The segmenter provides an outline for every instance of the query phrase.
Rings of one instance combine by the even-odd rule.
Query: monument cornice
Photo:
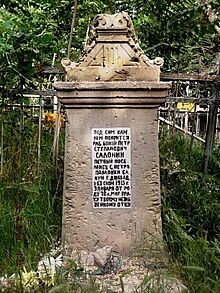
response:
[[[137,107],[154,106],[156,107],[165,102],[166,97],[168,96],[168,92],[171,87],[171,82],[129,82],[123,81],[121,82],[63,82],[55,83],[55,88],[61,103],[66,106],[97,107],[107,107],[111,106],[122,107]]]

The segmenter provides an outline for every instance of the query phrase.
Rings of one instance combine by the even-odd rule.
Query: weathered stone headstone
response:
[[[106,246],[111,247],[123,256],[130,255],[138,247],[144,246],[162,240],[161,222],[160,193],[157,108],[164,101],[171,83],[159,82],[160,67],[163,63],[163,59],[158,57],[152,60],[145,56],[138,44],[130,18],[125,12],[114,15],[98,15],[94,20],[89,39],[81,58],[75,63],[67,59],[61,61],[67,73],[67,81],[56,83],[55,87],[61,102],[65,107],[66,117],[65,181],[63,203],[63,228],[62,237],[66,255],[70,256],[75,251],[93,251]]]

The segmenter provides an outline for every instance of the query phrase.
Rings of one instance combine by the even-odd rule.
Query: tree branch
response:
[[[73,15],[72,19],[71,28],[69,39],[68,48],[67,57],[69,60],[70,56],[71,46],[72,42],[72,38],[73,32],[75,29],[76,17],[77,11],[77,7],[78,5],[77,0],[75,0],[74,3],[74,8]]]

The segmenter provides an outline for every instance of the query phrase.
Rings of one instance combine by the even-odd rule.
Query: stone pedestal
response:
[[[103,55],[99,56],[100,50],[93,47],[92,51],[84,57],[82,63],[77,63],[72,72],[68,72],[70,81],[56,83],[55,87],[61,102],[65,107],[66,115],[66,140],[63,209],[63,227],[62,238],[67,256],[71,256],[72,252],[85,250],[92,251],[105,246],[111,246],[123,256],[131,255],[137,248],[149,246],[153,243],[162,240],[160,199],[159,157],[158,146],[158,116],[157,109],[160,104],[164,102],[170,87],[170,83],[159,82],[159,72],[156,65],[147,58],[147,63],[143,63],[144,58],[130,47],[124,59],[121,52],[116,60],[123,59],[117,64],[108,64],[104,66],[98,59],[107,60],[107,56]],[[104,16],[106,28],[100,32],[96,31],[96,44],[104,46],[103,52],[111,52],[112,44],[104,38],[103,34],[107,36],[106,29],[113,35],[110,16]],[[126,29],[126,24],[118,29],[121,33],[124,28],[124,35],[117,34],[117,39],[110,37],[110,42],[114,42],[114,48],[124,47],[132,43]],[[89,54],[91,54],[96,63],[91,72],[88,63]],[[118,77],[124,71],[128,72],[120,80],[112,78],[116,72]],[[129,56],[137,65],[125,65]],[[136,80],[135,73],[142,72]],[[129,19],[126,14],[122,14],[125,19]],[[153,79],[149,78],[152,69]],[[131,56],[136,53],[136,60]],[[113,30],[117,31],[117,24]],[[81,73],[85,72],[85,79]],[[96,25],[97,30],[101,25]],[[120,17],[112,16],[120,20]],[[144,70],[148,72],[144,75]]]

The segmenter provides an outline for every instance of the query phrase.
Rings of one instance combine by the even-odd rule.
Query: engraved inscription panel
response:
[[[121,128],[92,128],[92,171],[93,175],[92,188],[92,199],[94,208],[131,208],[132,201],[131,196],[131,129],[123,127]]]

